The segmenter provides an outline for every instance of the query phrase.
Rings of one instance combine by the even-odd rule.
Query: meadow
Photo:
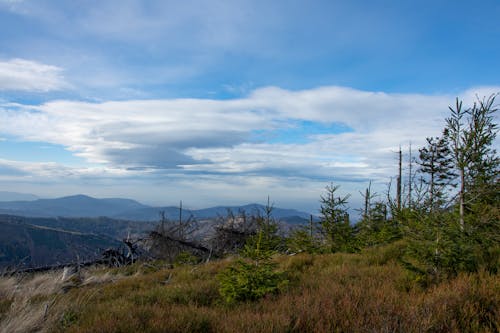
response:
[[[180,265],[173,267],[163,262],[137,263],[131,266],[114,269],[92,268],[66,276],[60,271],[27,276],[3,277],[0,281],[0,331],[5,332],[282,332],[498,332],[500,328],[500,280],[497,275],[484,272],[464,273],[435,285],[424,288],[397,263],[405,247],[401,241],[389,245],[367,249],[355,254],[317,254],[277,255],[272,259],[290,282],[276,294],[268,295],[257,301],[226,303],[219,293],[218,273],[233,263],[235,257],[196,265]]]

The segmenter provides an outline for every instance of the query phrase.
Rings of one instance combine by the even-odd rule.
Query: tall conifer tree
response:
[[[432,212],[439,208],[443,205],[446,198],[446,187],[453,184],[453,179],[457,176],[453,169],[452,160],[445,133],[442,137],[426,137],[427,145],[419,150],[419,158],[418,162],[419,166],[419,171],[427,177],[423,177],[423,182],[429,186],[428,193],[428,203],[429,211]]]

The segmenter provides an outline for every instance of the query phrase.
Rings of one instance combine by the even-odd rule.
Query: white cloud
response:
[[[58,67],[44,64],[38,62],[22,59],[12,59],[5,61],[0,61],[0,91],[5,90],[39,92],[46,92],[56,90],[60,90],[68,87],[62,75],[62,69]]]
[[[24,165],[20,170],[23,174],[56,179],[108,178],[133,179],[137,177],[156,179],[169,178],[171,186],[188,191],[203,182],[215,192],[219,188],[235,191],[244,188],[241,197],[249,198],[259,185],[265,184],[265,191],[277,193],[288,187],[310,187],[312,198],[313,188],[331,181],[347,184],[348,189],[354,189],[356,183],[371,180],[383,185],[396,171],[396,152],[400,144],[404,148],[411,142],[416,152],[427,136],[440,135],[448,111],[447,107],[454,102],[454,96],[444,95],[393,94],[362,91],[340,87],[325,87],[300,91],[292,91],[271,87],[255,90],[245,98],[226,100],[192,99],[137,100],[97,103],[66,101],[55,101],[36,106],[13,104],[0,104],[0,133],[30,141],[39,141],[62,145],[75,154],[101,166],[90,168],[67,168],[49,164]],[[349,132],[309,134],[307,141],[257,142],[251,138],[259,130],[273,131],[288,127],[300,120],[329,123],[341,123],[351,128]],[[467,101],[475,95],[488,95],[493,91],[500,91],[500,87],[485,87],[466,91],[460,94]],[[223,185],[237,179],[237,185]],[[219,190],[217,197],[224,196]]]
[[[71,167],[55,162],[29,162],[0,159],[0,177],[1,181],[40,182],[66,181],[70,179],[78,180],[85,179],[100,179],[132,177],[139,173],[136,171],[103,166],[91,166]],[[141,170],[142,175],[148,170]]]

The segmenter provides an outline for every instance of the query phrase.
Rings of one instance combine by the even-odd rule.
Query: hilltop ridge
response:
[[[179,207],[173,206],[164,206],[156,207],[143,204],[131,199],[121,198],[96,198],[86,195],[78,194],[54,199],[43,199],[0,202],[0,214],[5,214],[30,217],[107,217],[117,219],[137,221],[159,221],[159,212],[164,212],[167,219],[179,219]],[[257,203],[252,203],[238,206],[218,206],[200,209],[183,209],[184,218],[194,217],[198,219],[212,219],[226,215],[229,209],[236,214],[240,211],[244,211],[248,214],[264,214],[265,206]],[[294,224],[308,221],[311,214],[293,209],[273,207],[273,217]]]

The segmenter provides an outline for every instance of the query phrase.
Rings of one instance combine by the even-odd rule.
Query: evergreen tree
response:
[[[492,193],[491,189],[498,188],[500,158],[497,156],[496,151],[492,146],[497,134],[498,126],[494,121],[494,115],[498,110],[494,104],[496,95],[492,95],[488,99],[478,100],[469,111],[469,119],[466,131],[468,138],[468,145],[469,149],[467,156],[469,162],[466,177],[466,190],[468,193],[467,201],[472,202],[485,200],[491,202],[490,197]]]
[[[446,199],[446,187],[451,185],[456,176],[453,170],[452,159],[450,155],[450,150],[448,146],[446,131],[442,137],[426,137],[427,145],[419,150],[419,159],[418,163],[420,167],[419,171],[426,176],[422,178],[423,182],[428,186],[428,202],[424,205],[429,207],[429,211],[432,212],[441,207],[444,203]]]
[[[320,225],[321,231],[325,238],[326,244],[331,252],[353,252],[356,248],[354,242],[354,230],[349,221],[349,216],[347,208],[347,202],[349,195],[343,197],[337,196],[336,191],[340,188],[331,184],[326,187],[326,195],[321,196],[321,218]]]
[[[464,230],[465,225],[464,218],[464,211],[465,203],[464,199],[465,191],[465,175],[467,163],[467,159],[468,135],[464,128],[463,120],[466,116],[466,112],[462,107],[462,103],[457,97],[455,108],[449,107],[452,115],[446,119],[447,126],[445,132],[450,143],[451,157],[452,157],[454,166],[459,174],[459,213],[459,221],[461,229]]]
[[[238,260],[219,273],[217,277],[220,283],[219,291],[227,303],[232,303],[240,301],[251,301],[256,300],[266,295],[277,293],[289,283],[285,273],[277,269],[277,264],[271,261],[271,257],[275,253],[282,247],[283,239],[278,236],[278,224],[272,216],[273,206],[268,198],[267,204],[265,208],[264,216],[260,215],[256,216],[257,232],[248,238],[245,245],[241,251],[242,259]]]
[[[387,211],[387,204],[381,201],[377,201],[371,205],[369,217],[364,217],[356,226],[356,237],[360,246],[372,246],[382,244],[386,244],[400,238],[400,231],[398,226],[393,219],[388,218]]]
[[[317,234],[317,228],[316,224],[312,215],[310,215],[309,225],[302,225],[295,229],[291,231],[290,235],[287,239],[288,250],[294,252],[300,252],[317,253],[321,251],[320,241]]]
[[[427,283],[455,275],[461,271],[473,272],[482,267],[491,272],[497,272],[500,265],[500,218],[499,159],[493,146],[497,131],[494,115],[497,110],[494,103],[496,95],[475,102],[469,109],[463,108],[462,102],[457,99],[454,109],[450,107],[451,115],[446,121],[446,127],[442,139],[428,139],[428,146],[421,150],[421,171],[429,176],[430,193],[433,197],[430,210],[414,211],[415,216],[410,216],[405,224],[405,232],[409,242],[408,250],[403,262],[407,268],[416,273],[418,278]],[[459,187],[457,204],[458,211],[438,210],[440,189],[457,175]]]
[[[491,147],[497,135],[497,125],[494,121],[494,113],[499,110],[494,105],[496,95],[492,95],[488,98],[476,101],[470,109],[462,109],[462,102],[457,99],[455,109],[450,107],[451,115],[446,121],[445,138],[449,141],[452,161],[459,175],[459,218],[461,230],[465,229],[465,221],[466,205],[470,206],[497,194],[500,162],[495,149]]]

